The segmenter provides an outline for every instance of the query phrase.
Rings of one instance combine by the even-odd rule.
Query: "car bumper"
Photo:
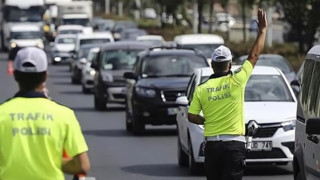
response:
[[[52,62],[59,63],[64,63],[69,62],[69,61],[72,57],[70,53],[64,52],[56,52],[58,53],[53,53]]]
[[[89,74],[82,73],[82,84],[83,84],[85,88],[89,89],[93,89],[94,85],[94,77]]]
[[[119,103],[123,104],[125,103],[126,95],[126,88],[124,87],[107,87],[106,90],[107,97],[107,101],[113,103]]]
[[[247,153],[246,157],[246,161],[248,164],[253,163],[287,163],[293,161],[294,141],[294,130],[284,131],[282,127],[279,127],[275,133],[272,137],[262,138],[253,138],[252,142],[253,141],[272,141],[272,151],[251,151]],[[196,125],[190,123],[189,126],[190,133],[195,161],[199,163],[204,163],[204,152],[202,151],[203,135],[203,130]]]
[[[172,103],[156,103],[153,98],[152,100],[148,101],[135,101],[134,104],[134,111],[135,115],[139,116],[146,124],[157,125],[171,125],[176,124],[176,115],[178,107],[176,104]]]

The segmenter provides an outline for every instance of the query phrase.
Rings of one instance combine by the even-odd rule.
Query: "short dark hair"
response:
[[[225,71],[228,67],[230,62],[226,61],[228,62],[216,62],[212,61],[211,63],[212,67],[214,70],[214,71],[221,72]]]
[[[21,88],[22,89],[25,91],[30,91],[34,90],[41,84],[45,82],[46,78],[46,72],[28,73],[23,72],[15,70],[14,73],[15,80],[17,81]]]

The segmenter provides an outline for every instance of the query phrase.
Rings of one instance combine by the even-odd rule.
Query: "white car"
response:
[[[37,47],[43,49],[44,47],[43,39],[44,35],[40,28],[37,26],[26,23],[25,24],[21,24],[17,25],[11,27],[10,32],[11,39],[10,40],[10,45],[9,49],[17,47]]]
[[[94,76],[96,72],[92,67],[91,69],[91,64],[92,60],[96,58],[98,53],[100,49],[98,48],[91,48],[86,59],[80,59],[84,64],[82,68],[82,74],[81,78],[82,90],[83,93],[87,93],[91,92],[93,88],[93,84]]]
[[[191,48],[196,49],[202,52],[207,59],[210,59],[212,54],[213,50],[220,46],[224,44],[224,40],[221,36],[212,34],[184,34],[186,35],[181,35],[175,36],[174,41],[178,47]]]
[[[80,25],[61,25],[57,28],[57,32],[58,36],[60,34],[72,34],[85,33],[84,31],[84,27]]]
[[[75,45],[76,35],[70,34],[61,34],[57,36],[56,35],[55,41],[52,43],[50,43],[52,54],[51,62],[54,64],[64,62],[68,62],[72,56],[75,49]]]
[[[280,165],[284,165],[293,161],[294,135],[297,107],[297,101],[294,93],[284,75],[279,69],[272,67],[256,66],[247,84],[245,94],[245,120],[246,124],[251,121],[255,121],[259,128],[253,137],[251,151],[247,153],[246,163],[275,163]],[[204,162],[204,152],[202,151],[203,141],[203,126],[190,123],[187,118],[188,114],[189,102],[192,98],[194,90],[198,85],[206,80],[214,71],[210,68],[197,69],[191,78],[187,89],[186,96],[177,97],[176,103],[180,104],[176,117],[178,130],[178,161],[180,166],[189,166],[190,173],[196,173],[201,170],[201,166]],[[241,66],[234,66],[232,69],[233,71]]]
[[[77,34],[76,42],[75,45],[75,49],[76,53],[79,51],[81,46],[87,44],[103,44],[107,43],[114,42],[114,39],[111,33],[109,32],[93,32],[95,33],[87,34]]]
[[[165,45],[165,41],[163,37],[159,35],[141,35],[143,36],[138,36],[136,40],[140,42],[145,42],[149,43],[153,46],[161,46]]]

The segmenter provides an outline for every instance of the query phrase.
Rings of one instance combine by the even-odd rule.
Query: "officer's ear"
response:
[[[232,67],[232,63],[230,62],[229,62],[229,69],[230,71]]]

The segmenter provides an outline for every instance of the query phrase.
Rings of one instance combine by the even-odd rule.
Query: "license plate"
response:
[[[175,108],[168,108],[167,111],[168,115],[173,115],[177,114],[177,110],[179,109]]]
[[[254,141],[252,142],[251,151],[271,151],[272,149],[272,141]]]

